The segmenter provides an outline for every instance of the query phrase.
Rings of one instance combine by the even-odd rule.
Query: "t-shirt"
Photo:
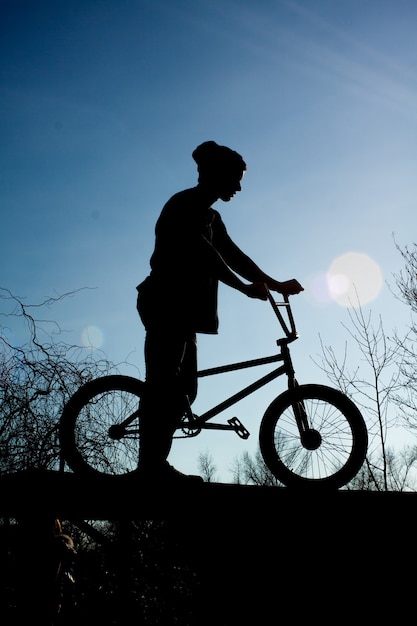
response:
[[[150,260],[151,274],[138,288],[144,310],[145,326],[152,324],[185,328],[190,331],[204,333],[218,333],[217,297],[219,274],[217,252],[221,255],[228,247],[229,238],[224,224],[219,213],[204,203],[201,195],[196,187],[175,194],[164,206],[155,226],[155,248]]]

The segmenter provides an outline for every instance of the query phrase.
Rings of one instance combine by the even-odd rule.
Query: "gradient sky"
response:
[[[292,300],[300,337],[293,350],[299,382],[327,382],[312,360],[320,350],[320,338],[343,356],[349,280],[355,282],[365,312],[382,317],[387,334],[408,324],[410,312],[393,297],[389,288],[403,264],[392,237],[402,246],[414,244],[416,234],[417,4],[414,0],[176,0],[53,0],[0,0],[0,126],[1,286],[35,304],[54,294],[90,287],[54,306],[48,314],[67,332],[68,342],[94,343],[115,363],[129,361],[121,367],[122,372],[143,375],[143,329],[135,311],[136,285],[147,275],[153,244],[153,228],[163,204],[173,193],[196,184],[196,168],[190,154],[200,142],[211,139],[240,151],[248,165],[241,192],[230,204],[216,203],[233,238],[265,271],[278,279],[298,278],[306,291]],[[199,338],[201,368],[274,353],[279,331],[267,304],[249,300],[223,287],[220,291],[220,335]],[[256,449],[259,421],[270,400],[286,387],[283,379],[226,414],[223,419],[237,415],[253,434],[245,443],[232,434],[205,434],[195,440],[175,443],[171,459],[180,470],[195,471],[197,452],[209,450],[224,480],[236,455]],[[219,400],[235,387],[225,378],[200,387],[196,413],[219,392]]]

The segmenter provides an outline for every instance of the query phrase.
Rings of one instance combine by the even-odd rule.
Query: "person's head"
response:
[[[197,147],[192,154],[193,158],[197,164],[199,176],[198,181],[200,185],[209,189],[219,198],[225,201],[230,200],[235,193],[241,190],[240,182],[246,169],[246,164],[241,155],[228,147],[219,145],[213,141],[206,141]]]

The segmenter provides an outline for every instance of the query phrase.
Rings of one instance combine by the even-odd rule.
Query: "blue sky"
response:
[[[416,215],[417,45],[416,40],[417,4],[412,0],[264,0],[194,0],[190,1],[86,0],[69,2],[2,0],[0,4],[0,121],[1,285],[33,303],[57,293],[91,287],[56,305],[50,313],[74,342],[85,342],[85,329],[113,362],[130,361],[120,368],[127,373],[143,372],[143,330],[135,311],[135,286],[147,275],[155,222],[165,201],[175,192],[196,184],[196,170],[190,154],[199,143],[211,138],[240,152],[248,164],[242,191],[230,204],[217,204],[232,237],[265,271],[281,280],[296,277],[306,290],[294,299],[294,311],[301,338],[293,347],[299,382],[327,382],[310,357],[320,352],[320,338],[342,355],[346,337],[340,322],[347,322],[345,287],[353,275],[365,310],[382,316],[387,332],[408,324],[408,310],[394,299],[387,285],[403,267],[392,236],[403,246],[415,242]],[[273,353],[278,328],[266,304],[249,300],[227,289],[220,289],[220,336],[199,338],[201,368]],[[270,392],[263,392],[234,412],[254,435],[244,444],[232,434],[210,435],[174,445],[172,461],[186,472],[195,468],[198,452],[209,449],[224,479],[230,464],[244,449],[256,449],[259,420],[271,398],[285,387],[281,379]],[[221,400],[233,384],[219,378],[208,391],[201,384],[197,412],[218,392]]]

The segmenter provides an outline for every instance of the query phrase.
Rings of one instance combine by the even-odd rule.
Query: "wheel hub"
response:
[[[320,434],[317,430],[313,429],[308,429],[310,430],[305,431],[302,435],[301,441],[304,448],[311,451],[317,450],[320,446],[322,442],[322,438]]]
[[[110,427],[108,431],[109,437],[114,440],[119,440],[123,438],[125,434],[125,427],[121,425],[115,424]]]

